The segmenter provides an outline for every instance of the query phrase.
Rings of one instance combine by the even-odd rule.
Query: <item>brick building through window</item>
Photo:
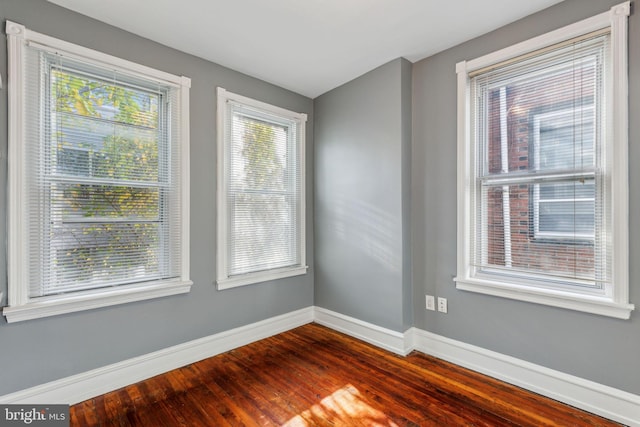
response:
[[[594,100],[598,90],[594,61],[587,60],[577,73],[575,66],[549,70],[545,73],[489,89],[487,115],[486,174],[512,174],[513,181],[486,186],[486,226],[487,264],[495,267],[534,271],[538,274],[568,275],[594,280],[594,249],[596,204],[595,199],[594,148],[597,136],[594,120]],[[535,173],[557,171],[560,176],[538,180]]]

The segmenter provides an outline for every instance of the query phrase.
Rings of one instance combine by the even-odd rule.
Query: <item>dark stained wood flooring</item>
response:
[[[288,426],[583,426],[613,426],[618,424],[418,352],[403,358],[317,324],[310,324],[172,371],[72,406],[71,426]]]

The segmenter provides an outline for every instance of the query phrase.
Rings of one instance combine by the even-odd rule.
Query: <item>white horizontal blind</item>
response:
[[[514,59],[479,73],[471,77],[473,130],[476,147],[475,183],[476,190],[472,208],[476,214],[471,259],[477,271],[535,280],[539,283],[548,283],[550,287],[578,286],[585,292],[602,292],[604,285],[610,278],[609,235],[611,231],[607,173],[608,167],[605,148],[606,126],[604,91],[609,51],[609,34],[600,32]]]
[[[33,44],[24,47],[25,137],[25,165],[29,172],[25,190],[28,227],[29,279],[29,298],[176,277],[180,275],[180,232],[181,220],[179,202],[180,180],[180,152],[177,140],[178,98],[175,88],[77,59],[49,52]]]
[[[255,272],[301,265],[300,232],[300,195],[301,175],[298,149],[300,126],[297,120],[231,100],[226,101],[225,155],[227,223],[227,272],[229,277]]]

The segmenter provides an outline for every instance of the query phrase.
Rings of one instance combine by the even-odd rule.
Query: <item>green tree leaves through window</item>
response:
[[[163,94],[138,88],[122,82],[110,82],[78,72],[52,66],[50,88],[52,96],[51,124],[53,137],[50,152],[52,168],[51,195],[53,239],[51,243],[61,283],[75,287],[79,283],[98,281],[102,283],[119,282],[134,275],[146,280],[161,276],[160,229],[160,217],[162,213],[163,181],[168,174],[162,172],[167,159],[162,156],[164,146],[159,110]]]

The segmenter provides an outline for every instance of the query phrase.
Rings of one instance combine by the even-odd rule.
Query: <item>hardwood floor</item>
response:
[[[415,352],[406,357],[398,356],[316,324],[309,324],[72,406],[71,426],[288,426],[578,426],[613,426],[618,424],[423,354]]]

